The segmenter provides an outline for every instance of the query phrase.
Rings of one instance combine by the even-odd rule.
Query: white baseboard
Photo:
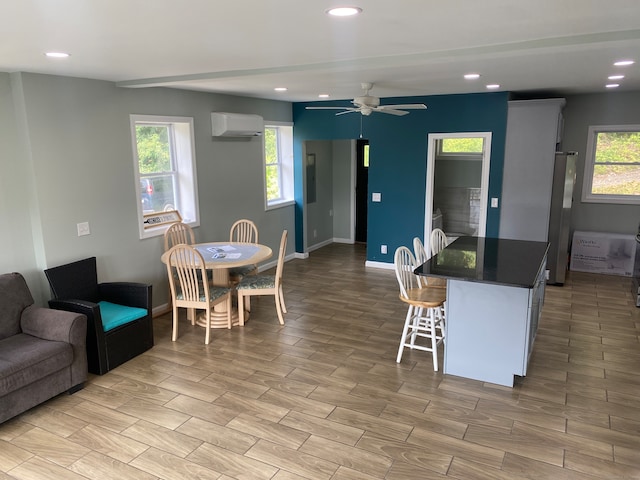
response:
[[[365,263],[365,267],[377,268],[384,269],[394,269],[395,267],[393,263],[380,262],[370,261],[366,261]]]
[[[333,238],[333,242],[336,243],[350,244],[354,244],[356,242],[352,239],[346,238]]]

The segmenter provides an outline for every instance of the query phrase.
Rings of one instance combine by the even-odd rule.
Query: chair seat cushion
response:
[[[250,265],[236,267],[229,269],[229,272],[230,276],[239,277],[241,277],[249,274],[257,269],[257,267],[254,263]]]
[[[97,302],[100,307],[103,327],[105,332],[144,317],[148,314],[147,310],[143,308],[125,306],[104,301]]]
[[[275,275],[258,275],[254,276],[249,276],[245,277],[240,281],[236,287],[237,290],[246,289],[264,289],[275,288]]]
[[[211,286],[209,290],[210,290],[210,300],[212,301],[217,299],[227,294],[231,290],[226,287],[221,287]],[[179,301],[184,299],[182,292],[177,292],[176,297]],[[206,299],[204,293],[201,293],[199,300],[205,303]]]
[[[69,366],[73,360],[73,348],[69,343],[45,340],[22,333],[0,340],[0,397],[14,391],[48,376],[53,373]]]

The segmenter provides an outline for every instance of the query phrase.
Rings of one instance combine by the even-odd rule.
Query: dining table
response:
[[[257,264],[270,258],[273,254],[272,249],[265,245],[254,243],[247,243],[222,241],[201,243],[191,245],[203,256],[206,269],[212,271],[212,283],[216,286],[228,287],[230,283],[229,270],[236,267]],[[211,315],[211,328],[228,328],[227,313],[227,306],[224,301],[214,306]],[[239,326],[239,317],[236,308],[232,312],[232,326]],[[206,326],[206,320],[201,317],[196,319],[196,323],[201,326]],[[161,261],[166,264],[169,255],[166,251],[161,257]],[[188,315],[193,315],[193,312],[188,312]]]

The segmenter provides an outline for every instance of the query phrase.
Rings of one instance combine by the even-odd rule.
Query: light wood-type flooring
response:
[[[279,326],[272,297],[252,298],[253,315],[245,327],[213,331],[211,344],[205,347],[203,329],[181,322],[178,342],[170,341],[170,314],[156,318],[156,347],[104,376],[91,376],[84,389],[73,395],[64,394],[0,426],[0,479],[224,479],[263,480],[324,479],[331,480],[405,479],[605,479],[640,478],[640,310],[632,304],[629,278],[571,273],[564,287],[547,287],[544,310],[527,377],[517,379],[514,389],[434,373],[429,353],[406,350],[400,365],[395,360],[405,313],[393,271],[364,267],[364,246],[334,244],[312,252],[309,258],[285,263],[286,326]]]

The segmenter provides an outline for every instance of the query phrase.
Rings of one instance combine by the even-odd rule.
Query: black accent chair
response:
[[[97,277],[96,256],[45,270],[45,274],[49,282],[53,297],[49,302],[50,308],[86,314],[87,318],[87,359],[89,372],[101,375],[146,351],[154,345],[152,317],[152,285],[129,282],[120,282],[98,283]],[[115,308],[126,307],[135,307],[146,310],[146,314],[138,312],[142,317],[105,330],[99,301],[115,304]]]

